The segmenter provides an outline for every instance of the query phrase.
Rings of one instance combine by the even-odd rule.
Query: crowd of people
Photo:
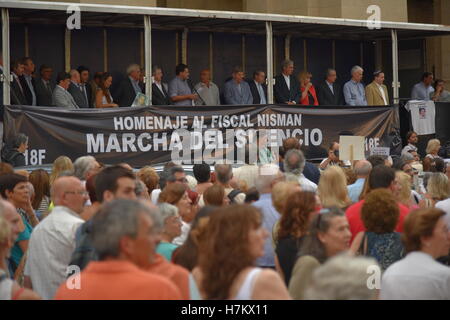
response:
[[[268,163],[260,160],[237,167],[222,163],[193,165],[192,173],[169,161],[159,173],[153,167],[133,168],[126,162],[107,167],[91,156],[83,156],[74,161],[64,156],[56,158],[50,173],[42,169],[16,171],[8,162],[0,164],[0,299],[236,299],[240,300],[307,299],[351,300],[356,299],[450,299],[450,167],[438,156],[439,144],[429,141],[426,158],[421,159],[416,150],[417,134],[410,132],[401,158],[392,160],[377,155],[351,163],[339,159],[339,143],[333,143],[327,158],[318,166],[306,161],[299,141],[294,138],[284,140],[279,157]]]
[[[80,66],[67,72],[58,72],[53,83],[53,68],[48,65],[40,65],[38,73],[31,57],[26,57],[11,62],[12,81],[11,86],[11,105],[54,106],[74,109],[83,108],[105,108],[133,106],[138,95],[145,94],[144,73],[139,65],[131,64],[126,71],[126,77],[122,80],[113,94],[110,89],[113,82],[113,76],[107,72],[97,72],[92,75],[90,69],[85,66]],[[186,64],[178,64],[175,69],[175,76],[169,83],[163,82],[163,72],[160,66],[154,66],[152,72],[152,105],[200,106],[268,104],[266,77],[266,73],[260,69],[253,72],[252,79],[248,78],[241,67],[235,67],[232,71],[231,77],[223,84],[221,93],[218,85],[213,83],[210,69],[200,70],[200,82],[194,85],[190,80],[190,70]],[[372,82],[365,87],[363,83],[363,69],[359,66],[354,66],[351,70],[351,79],[342,86],[338,84],[336,70],[331,68],[326,70],[324,79],[320,81],[316,89],[311,80],[313,75],[305,70],[294,76],[294,62],[286,59],[282,64],[281,73],[274,78],[274,99],[276,104],[302,105],[307,106],[327,105],[374,106],[389,105],[391,101],[385,83],[385,74],[381,70],[374,72]],[[412,88],[411,99],[450,102],[450,93],[444,89],[445,83],[440,79],[434,80],[432,73],[426,72],[419,83]]]

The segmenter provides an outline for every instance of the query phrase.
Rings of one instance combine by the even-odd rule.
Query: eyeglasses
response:
[[[86,191],[66,191],[65,194],[76,194],[84,196],[88,195],[88,192]]]

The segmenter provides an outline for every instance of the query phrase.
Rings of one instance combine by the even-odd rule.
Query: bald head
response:
[[[357,162],[356,163],[354,168],[355,174],[356,174],[358,178],[366,178],[369,174],[372,168],[372,166],[370,162],[366,160],[361,160]]]
[[[52,185],[51,194],[55,206],[63,206],[68,208],[77,213],[81,213],[88,198],[85,187],[81,181],[77,178],[73,176],[64,176],[56,179]]]
[[[20,233],[24,230],[24,226],[21,218],[19,214],[14,207],[10,202],[4,200],[0,200],[0,217],[2,217],[10,224],[12,232],[11,233],[11,239],[13,243],[14,243]]]

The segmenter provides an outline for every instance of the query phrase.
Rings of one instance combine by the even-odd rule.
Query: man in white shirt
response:
[[[295,149],[291,149],[285,154],[284,161],[284,169],[287,175],[290,174],[298,178],[300,186],[303,191],[307,191],[316,192],[317,190],[317,184],[307,179],[303,174],[304,169],[306,160],[304,156],[302,151]]]
[[[402,155],[406,153],[413,152],[417,152],[418,150],[417,146],[416,146],[418,142],[418,137],[417,133],[413,131],[409,131],[406,135],[407,142],[408,144],[403,148],[401,153]]]
[[[381,71],[376,71],[374,74],[374,79],[372,83],[365,87],[366,97],[368,105],[371,106],[389,105],[389,98],[387,88],[384,84],[385,74]]]
[[[28,253],[25,269],[25,285],[31,288],[36,292],[44,299],[52,299],[58,288],[66,279],[67,275],[67,268],[69,264],[72,253],[75,248],[75,233],[78,227],[84,222],[79,215],[83,210],[88,195],[85,188],[79,179],[75,177],[62,177],[55,180],[51,192],[52,197],[55,207],[49,215],[37,225],[33,231],[29,242]]]

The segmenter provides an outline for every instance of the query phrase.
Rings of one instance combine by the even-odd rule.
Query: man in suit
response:
[[[37,104],[37,100],[35,91],[34,86],[34,81],[33,74],[35,70],[35,65],[30,57],[25,57],[21,59],[21,63],[24,67],[23,75],[19,77],[27,102],[27,105],[31,105],[36,106]]]
[[[300,99],[300,90],[299,83],[293,74],[294,69],[294,65],[293,61],[289,60],[285,60],[282,64],[282,73],[275,77],[274,94],[275,102],[281,104],[286,104],[291,105],[298,104]]]
[[[162,82],[163,73],[161,68],[160,67],[155,65],[153,68],[152,72],[153,76],[152,93],[152,105],[168,105],[172,104],[167,90],[167,84]]]
[[[51,82],[53,71],[51,67],[47,65],[42,65],[40,68],[40,78],[35,79],[34,83],[35,87],[35,91],[37,99],[37,106],[53,106],[52,95],[54,86]]]
[[[336,83],[337,76],[336,74],[336,70],[332,69],[327,69],[326,79],[319,84],[318,89],[318,99],[320,105],[330,105],[335,106],[344,105],[344,99],[341,86]]]
[[[77,69],[80,75],[80,89],[88,103],[88,107],[91,108],[93,107],[92,92],[92,88],[89,82],[90,73],[88,68],[84,66],[79,66]]]
[[[117,101],[119,107],[128,107],[132,106],[137,94],[143,92],[139,84],[141,69],[139,65],[135,64],[131,64],[127,69],[127,76],[120,84],[116,93],[114,101]]]
[[[81,108],[89,108],[89,102],[86,95],[84,95],[80,86],[80,75],[78,71],[74,69],[71,69],[69,75],[70,73],[70,83],[68,89],[68,91],[72,96],[77,105]]]
[[[374,106],[389,105],[389,98],[388,94],[387,87],[383,84],[385,76],[382,71],[376,71],[374,74],[374,79],[372,83],[366,86],[365,90],[366,94],[367,102],[369,106]]]
[[[22,65],[20,61],[13,61],[11,64],[11,68],[12,76],[13,80],[11,84],[11,104],[14,105],[28,105],[27,100],[25,95],[23,86],[20,80],[20,78],[23,74],[24,67],[23,64]]]
[[[53,104],[57,107],[63,107],[71,109],[79,109],[79,107],[72,96],[67,90],[71,82],[69,73],[65,72],[59,72],[57,76],[57,84],[53,92]]]
[[[232,74],[232,79],[225,83],[224,90],[225,104],[232,105],[249,105],[253,103],[253,97],[251,93],[249,85],[244,79],[245,75],[243,71],[240,67],[235,67]]]
[[[250,87],[251,92],[253,97],[253,104],[267,104],[267,87],[265,83],[266,77],[265,72],[261,70],[258,70],[254,72],[253,76],[253,80],[252,80],[248,82]]]

